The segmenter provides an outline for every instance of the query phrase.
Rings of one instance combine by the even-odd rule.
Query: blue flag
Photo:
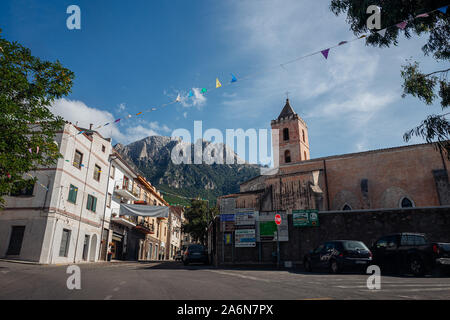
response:
[[[437,9],[440,11],[445,14],[447,10],[448,6],[448,5]]]
[[[231,83],[236,82],[237,82],[237,81],[236,77],[232,74],[231,73],[232,78]]]

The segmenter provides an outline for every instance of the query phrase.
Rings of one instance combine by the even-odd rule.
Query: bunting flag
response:
[[[178,102],[181,102],[181,98],[180,94],[178,94],[176,100],[174,101]]]
[[[325,49],[327,50],[323,50],[321,51],[322,55],[326,58],[324,59],[327,59],[328,55],[330,49]]]
[[[339,46],[347,43],[347,41],[342,41],[338,43]]]
[[[201,93],[206,93],[207,91],[207,89],[206,88],[202,88]]]
[[[407,21],[403,21],[403,22],[396,24],[396,25],[398,28],[403,30],[403,28],[404,30],[407,24]]]
[[[439,11],[445,14],[447,10],[448,6],[449,5],[445,6],[437,9],[439,10]]]
[[[218,88],[222,86],[222,85],[219,80],[220,79],[216,78],[216,88]]]
[[[420,14],[415,17],[416,18],[423,18],[428,17],[430,16],[426,13],[422,13],[424,14]]]
[[[116,123],[120,121],[122,119],[118,118],[120,119],[116,119],[114,122]]]
[[[363,35],[358,38],[359,39],[361,39],[366,37],[366,35]]]
[[[136,114],[137,116],[143,113],[141,112],[140,112]]]
[[[188,96],[188,97],[192,97],[193,95],[192,89],[191,91],[190,89]]]
[[[133,116],[130,114],[126,117],[131,118]]]
[[[385,37],[386,31],[388,29],[385,28],[383,29],[378,31],[378,34],[382,35],[381,36],[381,37]]]
[[[86,131],[82,131],[78,132],[78,134],[81,134],[85,132]]]
[[[236,77],[232,74],[230,75],[232,76],[231,83],[236,82],[237,82],[237,81]]]
[[[110,124],[109,122],[105,124],[102,126],[106,126]]]

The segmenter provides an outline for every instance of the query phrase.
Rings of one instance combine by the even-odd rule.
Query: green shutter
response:
[[[95,212],[96,211],[96,207],[97,199],[96,197],[93,197],[93,202],[92,211]]]
[[[70,185],[68,200],[69,201],[73,203],[76,203],[77,193],[77,187],[73,185]]]

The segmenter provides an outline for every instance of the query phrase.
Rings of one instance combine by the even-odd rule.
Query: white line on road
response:
[[[267,282],[271,282],[271,281],[267,279],[263,279],[250,276],[246,276],[241,274],[225,272],[221,271],[211,270],[206,270],[208,271],[221,274],[224,275],[239,277],[241,278],[253,280]]]

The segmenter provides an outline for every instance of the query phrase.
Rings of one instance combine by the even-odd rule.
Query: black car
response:
[[[305,270],[310,272],[314,270],[327,270],[333,273],[338,273],[342,271],[351,269],[360,271],[365,273],[366,269],[372,262],[372,253],[363,242],[354,240],[334,240],[325,242],[320,245],[315,249],[310,251],[304,258],[304,264]]]
[[[185,251],[183,257],[183,261],[184,265],[188,265],[190,263],[196,263],[194,262],[208,264],[208,254],[206,248],[202,245],[196,244],[192,244],[194,245],[189,245],[187,249]]]
[[[450,266],[450,243],[428,242],[425,235],[421,233],[402,232],[384,236],[378,239],[371,248],[374,254],[374,264],[380,266],[382,272],[407,273],[411,273],[416,276],[420,276],[427,273],[431,273],[435,270],[448,270]]]

